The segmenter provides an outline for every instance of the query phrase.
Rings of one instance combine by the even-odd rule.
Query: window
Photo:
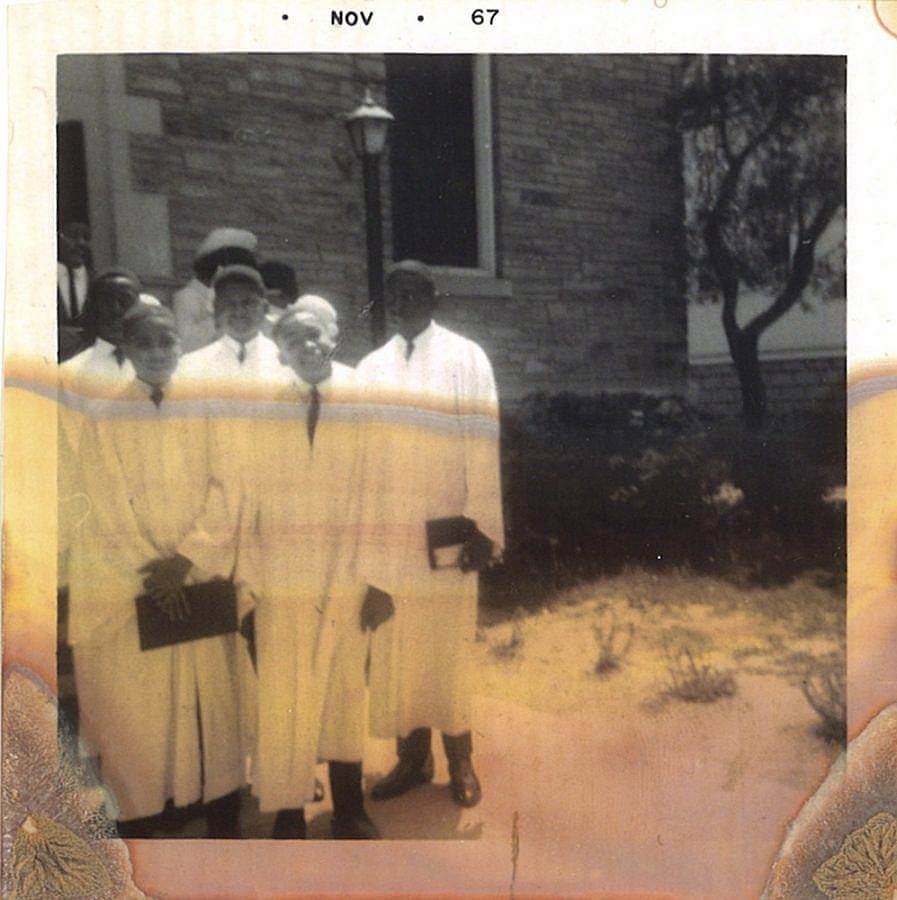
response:
[[[390,134],[390,166],[392,201],[393,258],[416,258],[436,267],[459,270],[473,270],[493,276],[495,270],[489,58],[469,55],[390,54],[386,55],[387,105],[396,118]]]

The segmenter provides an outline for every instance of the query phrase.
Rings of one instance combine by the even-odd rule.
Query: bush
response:
[[[748,434],[737,424],[706,423],[682,399],[627,393],[582,397],[571,394],[530,396],[504,416],[502,445],[508,542],[505,566],[486,579],[487,595],[499,603],[536,602],[548,592],[597,575],[616,573],[628,564],[649,568],[681,565],[748,583],[779,584],[808,569],[823,569],[843,578],[845,559],[845,517],[843,507],[824,502],[828,487],[843,482],[843,472],[829,455],[812,458],[813,443],[807,431],[774,429],[763,435]]]

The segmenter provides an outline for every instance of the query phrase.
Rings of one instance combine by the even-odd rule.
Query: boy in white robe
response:
[[[137,376],[111,399],[95,400],[95,414],[85,419],[73,480],[86,499],[88,512],[72,536],[70,638],[82,732],[99,753],[102,778],[118,802],[120,833],[126,837],[150,836],[156,816],[170,799],[179,807],[204,799],[209,837],[238,837],[239,787],[243,776],[233,667],[235,635],[208,638],[141,651],[134,598],[146,592],[145,576],[157,559],[182,552],[198,563],[197,580],[230,575],[233,565],[233,516],[209,466],[213,455],[205,439],[206,429],[179,416],[170,377],[178,364],[179,344],[174,315],[164,307],[136,304],[123,318],[123,345]]]
[[[451,796],[461,806],[474,806],[482,794],[471,760],[469,658],[476,631],[478,572],[492,561],[504,543],[499,470],[497,397],[490,363],[479,346],[431,321],[436,304],[433,278],[424,264],[407,260],[392,267],[386,281],[388,308],[399,333],[360,363],[356,372],[368,390],[374,428],[365,462],[366,506],[362,519],[365,532],[382,534],[380,556],[366,554],[363,572],[369,582],[391,595],[396,612],[372,639],[370,674],[371,728],[376,736],[398,738],[398,761],[394,769],[371,790],[374,800],[395,796],[433,778],[430,728],[440,728],[449,765]],[[453,565],[431,569],[426,529],[429,521],[464,516],[477,527],[460,543]]]
[[[259,683],[257,741],[252,780],[262,811],[278,810],[273,836],[280,839],[305,837],[304,805],[315,797],[314,767],[319,759],[327,759],[334,811],[331,832],[337,839],[376,839],[380,835],[364,810],[361,763],[365,732],[365,662],[368,640],[360,621],[364,591],[355,566],[360,467],[359,403],[353,370],[330,359],[337,338],[336,313],[322,298],[302,298],[277,321],[273,332],[282,359],[293,377],[276,395],[277,410],[256,425],[255,438],[264,455],[248,482],[246,507],[254,524],[253,552],[240,552],[239,578],[251,585],[258,604],[254,613]],[[331,314],[322,318],[304,310],[324,304]]]
[[[268,307],[262,275],[254,267],[239,264],[220,267],[212,279],[215,321],[222,334],[211,343],[184,356],[179,367],[179,379],[201,382],[218,395],[229,394],[237,399],[254,399],[255,388],[261,386],[264,394],[266,386],[279,378],[283,380],[287,374],[279,359],[277,348],[272,340],[261,333]]]

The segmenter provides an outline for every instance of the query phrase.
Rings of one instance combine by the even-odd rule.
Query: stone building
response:
[[[366,87],[397,116],[382,169],[386,259],[416,255],[437,267],[444,323],[480,342],[492,358],[503,399],[514,400],[532,392],[627,390],[685,393],[687,360],[681,144],[668,106],[680,83],[681,60],[672,56],[554,55],[444,56],[345,54],[176,54],[59,57],[60,216],[89,217],[97,266],[116,262],[134,269],[162,300],[189,278],[193,249],[212,226],[248,227],[259,236],[259,256],[293,263],[302,289],[320,291],[335,300],[345,322],[342,358],[353,364],[369,347],[361,166],[351,150],[341,118],[358,104]]]

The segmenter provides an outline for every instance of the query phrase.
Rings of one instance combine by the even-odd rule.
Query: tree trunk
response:
[[[752,332],[738,329],[728,331],[727,337],[741,392],[743,413],[746,426],[751,430],[756,431],[761,429],[765,423],[767,411],[767,396],[760,366],[758,348],[759,336]]]

